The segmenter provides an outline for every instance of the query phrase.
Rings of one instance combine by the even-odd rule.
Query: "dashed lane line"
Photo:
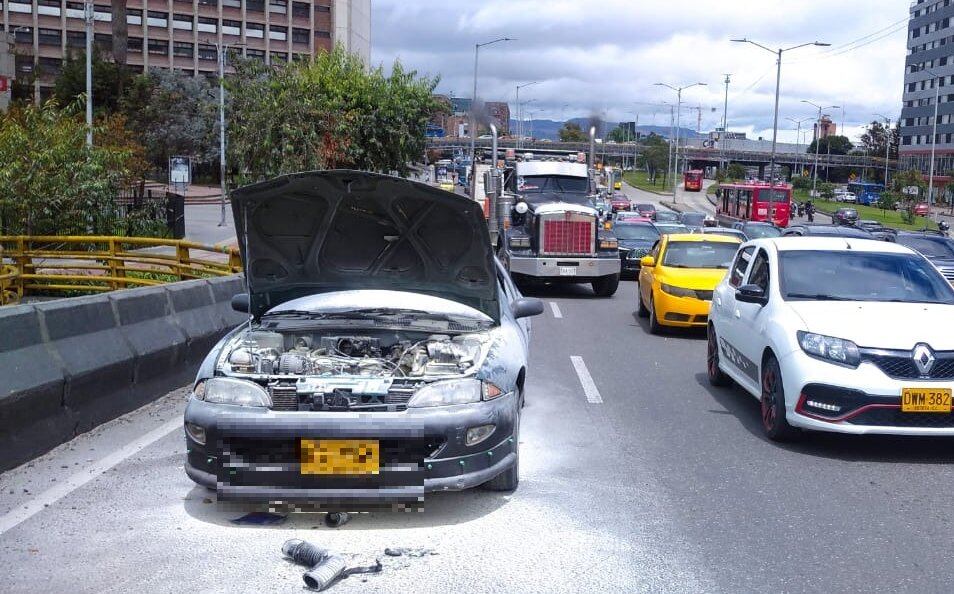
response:
[[[104,457],[92,465],[72,475],[68,479],[41,493],[26,503],[0,517],[0,536],[16,527],[49,506],[70,494],[130,457],[177,429],[181,429],[183,425],[182,416],[173,419]]]
[[[560,319],[563,317],[562,312],[559,306],[556,302],[551,301],[550,304],[551,308],[554,318]]]
[[[587,368],[585,363],[582,357],[574,355],[570,357],[573,366],[577,374],[584,391],[588,403],[599,404],[603,403],[601,395]]]

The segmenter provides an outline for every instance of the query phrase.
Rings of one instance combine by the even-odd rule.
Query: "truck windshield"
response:
[[[589,189],[588,179],[584,177],[562,176],[523,176],[518,179],[518,192],[523,193],[564,193],[587,194]]]

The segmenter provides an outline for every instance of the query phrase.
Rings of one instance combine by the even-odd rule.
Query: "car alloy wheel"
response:
[[[713,325],[708,325],[707,356],[707,374],[709,383],[716,387],[728,385],[730,381],[729,377],[719,368],[719,358],[718,339]]]
[[[654,297],[651,292],[648,306],[649,328],[651,334],[661,334],[664,329],[658,320],[654,305]]]
[[[773,356],[768,356],[762,366],[761,381],[762,388],[761,403],[761,416],[763,429],[767,437],[774,441],[785,441],[793,439],[799,433],[787,422],[783,385],[780,367],[777,361]]]

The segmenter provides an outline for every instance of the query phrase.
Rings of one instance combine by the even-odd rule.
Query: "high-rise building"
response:
[[[813,139],[822,139],[836,135],[837,126],[828,115],[823,115],[819,121],[814,123]]]
[[[901,115],[899,157],[901,169],[918,169],[927,176],[930,169],[930,157],[934,124],[935,95],[938,97],[938,120],[934,139],[935,157],[935,191],[943,191],[943,187],[951,178],[946,174],[954,169],[954,0],[916,0],[911,3],[908,28],[907,55],[905,64],[903,101]]]
[[[126,5],[126,64],[134,71],[156,68],[173,68],[192,75],[217,76],[219,47],[232,46],[236,53],[271,64],[304,59],[337,43],[368,60],[370,52],[370,0],[127,0]],[[16,40],[16,74],[19,79],[33,80],[37,97],[48,94],[65,57],[70,51],[80,55],[85,49],[84,0],[0,0],[2,7],[2,31],[10,32]],[[94,43],[106,56],[113,55],[116,30],[111,3],[107,0],[94,0]]]

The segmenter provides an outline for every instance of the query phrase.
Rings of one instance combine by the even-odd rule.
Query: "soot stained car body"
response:
[[[327,171],[289,175],[235,191],[233,209],[250,291],[232,301],[237,309],[250,313],[250,321],[230,333],[212,350],[200,368],[185,414],[187,473],[195,482],[216,490],[221,499],[341,505],[363,502],[419,500],[426,491],[463,489],[483,484],[503,491],[517,487],[519,422],[527,367],[530,316],[542,313],[542,302],[522,297],[493,254],[480,204],[463,197],[400,178],[354,171]]]

